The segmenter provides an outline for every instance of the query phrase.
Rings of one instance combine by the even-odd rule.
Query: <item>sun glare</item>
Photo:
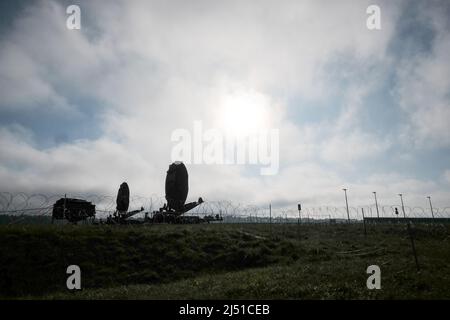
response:
[[[221,106],[220,121],[221,127],[229,134],[237,136],[243,136],[257,132],[263,129],[268,129],[268,123],[269,119],[268,114],[268,105],[267,98],[261,94],[255,93],[239,93],[225,96]]]

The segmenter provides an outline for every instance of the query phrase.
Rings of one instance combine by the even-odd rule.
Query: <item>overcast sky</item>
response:
[[[344,205],[343,188],[349,188],[349,199],[353,205],[373,204],[372,191],[377,191],[380,203],[399,203],[398,193],[403,193],[408,205],[428,206],[426,196],[431,195],[436,206],[450,207],[450,1],[444,1],[131,1],[38,1],[1,1],[0,10],[0,191],[18,192],[115,194],[120,184],[127,180],[134,195],[164,194],[165,173],[171,161],[171,134],[178,128],[192,130],[194,121],[201,121],[205,129],[214,129],[221,120],[221,110],[226,101],[238,104],[245,121],[245,109],[266,115],[267,128],[279,129],[279,173],[261,177],[258,165],[189,165],[191,199],[202,196],[207,200],[225,200],[253,204],[296,204],[299,200],[306,205]],[[66,6],[77,3],[81,9],[81,30],[69,30],[66,26]],[[368,30],[366,9],[371,3],[381,7],[381,30]]]

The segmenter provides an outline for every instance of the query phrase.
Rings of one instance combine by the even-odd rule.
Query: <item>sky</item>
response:
[[[257,126],[278,132],[278,148],[274,149],[279,160],[279,169],[273,175],[261,175],[260,164],[188,164],[190,199],[222,200],[259,205],[295,206],[299,201],[305,206],[344,205],[343,188],[347,188],[351,205],[373,204],[373,190],[382,204],[397,204],[401,192],[407,205],[428,207],[427,196],[431,196],[435,207],[450,207],[450,18],[450,3],[444,0],[346,1],[81,1],[1,1],[0,10],[0,192],[89,194],[115,194],[123,181],[128,181],[132,195],[164,195],[164,181],[175,143],[171,136],[179,128],[193,133],[194,124],[200,122],[205,130],[213,129],[237,131]],[[380,6],[381,30],[368,30],[366,9],[370,5]],[[72,4],[80,6],[81,29],[68,29],[66,8]]]

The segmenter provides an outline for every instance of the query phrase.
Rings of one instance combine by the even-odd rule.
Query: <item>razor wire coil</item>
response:
[[[190,211],[189,214],[202,215],[221,215],[225,222],[260,223],[270,222],[279,223],[315,222],[321,221],[348,220],[346,207],[326,206],[304,207],[302,211],[298,211],[294,203],[291,208],[273,208],[269,211],[269,206],[261,206],[250,204],[235,203],[229,200],[210,200],[206,199],[204,203]],[[50,215],[54,203],[66,195],[56,194],[28,194],[24,192],[13,193],[7,192],[0,192],[0,214],[19,215],[23,214],[36,215]],[[87,194],[89,195],[70,195],[71,198],[79,198],[94,203],[100,219],[115,211],[116,205],[115,196],[105,195]],[[165,204],[165,197],[154,194],[146,197],[138,195],[130,197],[130,210],[143,207],[145,212],[155,212]],[[374,205],[367,206],[349,207],[349,214],[352,221],[362,220],[362,208],[366,218],[373,218],[378,216]],[[379,216],[385,218],[403,217],[403,213],[399,205],[380,205],[378,208]],[[424,218],[432,218],[430,209],[417,206],[411,207],[405,206],[405,217]],[[450,218],[450,207],[442,207],[433,209],[434,218]],[[395,216],[395,208],[399,209],[399,216]]]

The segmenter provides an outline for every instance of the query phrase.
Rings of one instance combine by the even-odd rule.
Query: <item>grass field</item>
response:
[[[0,226],[0,294],[2,298],[75,299],[402,299],[410,298],[427,299],[450,299],[450,230],[448,225],[421,225],[413,228],[420,269],[416,270],[409,237],[405,225],[368,225],[366,237],[362,224],[313,225],[223,224],[203,225],[153,225],[119,226],[26,225]],[[73,264],[81,266],[82,291],[69,292],[66,287],[66,267]],[[366,270],[369,265],[378,265],[381,269],[381,290],[368,290],[366,286],[367,275]]]

